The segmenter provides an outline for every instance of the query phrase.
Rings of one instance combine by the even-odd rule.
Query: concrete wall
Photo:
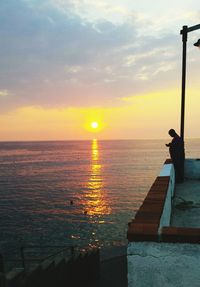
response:
[[[200,179],[200,159],[186,159],[185,162],[184,166],[185,172],[185,178],[188,179]],[[175,175],[173,165],[171,164],[164,164],[160,172],[159,176],[170,176],[170,179],[172,182],[173,185],[175,180]]]
[[[128,245],[127,256],[128,264],[128,287],[142,287],[151,286],[155,287],[166,286],[180,286],[180,279],[179,275],[176,275],[175,282],[179,277],[179,282],[177,285],[173,285],[173,279],[170,279],[170,271],[172,268],[175,270],[173,266],[175,258],[173,254],[168,250],[169,244],[152,242],[148,242],[143,240],[137,242],[133,240]],[[165,201],[159,225],[158,233],[161,233],[162,227],[170,225],[171,212],[172,206],[172,199],[174,194],[175,178],[174,166],[170,163],[165,163],[162,168],[160,172],[159,177],[169,177],[169,182],[165,199]],[[170,247],[175,252],[177,248],[174,249],[173,244],[171,244]],[[154,192],[157,192],[156,188]],[[180,267],[180,273],[181,271],[181,265]]]
[[[169,176],[170,178],[169,185],[165,201],[163,212],[160,220],[159,231],[161,230],[163,226],[169,226],[170,224],[171,213],[172,207],[172,199],[174,194],[175,178],[175,173],[174,168],[172,164],[164,164],[159,175],[160,176]]]
[[[175,230],[171,230],[170,223],[172,204],[172,199],[174,195],[175,177],[174,168],[172,164],[168,163],[163,165],[159,177],[170,177],[170,179],[163,210],[160,220],[158,234],[159,232],[159,240],[152,240],[148,241],[144,239],[140,240],[130,240],[127,251],[128,279],[128,287],[144,287],[148,286],[159,287],[184,287],[189,286],[196,287],[200,287],[200,244],[195,244],[191,242],[199,243],[199,230],[188,228],[184,230],[179,230],[179,228],[174,228]],[[200,160],[195,160],[189,159],[185,161],[185,176],[189,179],[200,179]],[[185,240],[189,240],[190,243],[171,242],[166,239],[169,237],[173,237],[174,233],[176,239]],[[188,234],[187,238],[183,237]],[[191,241],[195,238],[196,241]]]
[[[185,162],[185,178],[188,179],[200,179],[200,159],[186,159]]]

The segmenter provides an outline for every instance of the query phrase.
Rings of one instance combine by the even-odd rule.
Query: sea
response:
[[[128,243],[126,237],[128,221],[131,221],[142,202],[155,178],[158,174],[166,158],[170,158],[165,144],[167,140],[93,140],[86,141],[48,141],[16,142],[0,142],[0,252],[4,253],[11,248],[19,248],[24,245],[51,246],[63,246],[68,245],[98,247],[102,248],[120,246],[124,246]],[[200,139],[186,140],[186,157],[200,157]]]

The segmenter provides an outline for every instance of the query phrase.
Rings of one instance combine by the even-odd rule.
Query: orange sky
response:
[[[167,133],[168,129],[172,127],[179,131],[180,111],[180,97],[176,91],[170,91],[166,93],[160,92],[144,95],[130,97],[122,99],[122,103],[120,107],[108,108],[76,108],[48,109],[33,107],[24,107],[0,116],[1,128],[1,138],[7,140],[52,140],[56,139],[60,140],[77,139],[91,139],[95,138],[102,139],[127,139],[164,138],[168,137]],[[190,100],[187,101],[186,120],[186,137],[195,137],[194,129],[197,129],[198,121],[200,116],[199,109],[200,100],[197,92],[190,92]],[[95,121],[100,125],[97,129],[91,129],[90,124]]]

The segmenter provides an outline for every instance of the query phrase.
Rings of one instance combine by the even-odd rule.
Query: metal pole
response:
[[[190,27],[189,27],[185,25],[180,32],[182,35],[183,46],[182,63],[182,91],[181,110],[181,120],[180,135],[184,146],[184,127],[185,109],[185,95],[186,77],[186,59],[187,41],[187,34],[192,31],[194,31],[200,29],[200,24],[197,24],[197,25]]]
[[[184,128],[185,110],[185,95],[186,77],[186,60],[187,42],[187,38],[188,28],[187,26],[183,26],[183,29],[181,30],[183,46],[182,63],[182,84],[181,103],[181,121],[180,134],[182,141],[182,153],[181,168],[181,172],[180,170],[181,175],[180,175],[182,180],[184,180],[184,166],[185,156],[184,137]]]
[[[24,253],[24,249],[23,245],[20,249],[21,257],[22,262],[22,266],[25,272],[26,265],[25,267],[25,260]]]
[[[180,135],[184,146],[184,127],[185,109],[185,95],[186,77],[186,57],[187,39],[188,28],[187,26],[183,26],[183,29],[181,30],[183,45],[182,63],[182,90],[181,107],[181,122]]]
[[[0,273],[4,273],[5,269],[4,268],[4,260],[2,254],[0,254]]]
[[[0,286],[4,287],[5,285],[6,287],[6,279],[5,274],[4,261],[3,257],[0,253]]]
[[[187,43],[187,34],[192,31],[199,29],[200,29],[200,24],[193,26],[188,28],[188,26],[183,26],[182,30],[180,32],[182,35],[183,48],[182,61],[182,84],[181,103],[181,119],[180,134],[182,141],[182,148],[183,148],[182,152],[181,175],[182,179],[184,179],[184,166],[185,156],[184,137],[184,128],[185,110],[185,96],[186,78],[186,61]]]

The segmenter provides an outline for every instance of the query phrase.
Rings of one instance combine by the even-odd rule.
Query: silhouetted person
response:
[[[174,129],[170,129],[168,133],[173,138],[171,142],[171,143],[165,145],[168,147],[169,147],[169,151],[175,171],[175,176],[176,182],[182,182],[184,178],[184,147],[183,142],[180,136],[176,133]]]

